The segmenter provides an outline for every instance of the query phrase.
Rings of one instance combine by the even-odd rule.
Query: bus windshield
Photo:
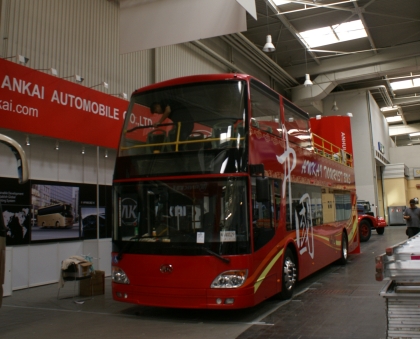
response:
[[[211,252],[221,255],[250,253],[249,239],[248,214],[246,200],[247,194],[245,177],[225,177],[217,179],[170,181],[151,181],[126,184],[120,184],[115,187],[115,197],[118,213],[114,235],[114,240],[127,242],[131,245],[124,248],[124,253],[131,253],[181,255],[205,255]]]
[[[38,208],[37,215],[37,223],[39,227],[62,227],[71,228],[73,225],[73,219],[72,204],[56,204],[45,207]]]
[[[180,85],[142,92],[133,95],[125,120],[119,151],[119,157],[122,162],[131,162],[117,165],[116,177],[133,177],[117,171],[122,168],[127,169],[132,169],[136,176],[167,175],[185,173],[221,173],[242,171],[240,160],[234,168],[223,162],[228,158],[237,157],[244,153],[246,142],[246,82],[241,80],[224,80]]]

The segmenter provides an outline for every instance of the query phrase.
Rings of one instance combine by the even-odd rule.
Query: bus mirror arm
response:
[[[250,167],[250,175],[253,176],[257,176],[261,175],[263,179],[264,177],[264,164],[251,164]]]
[[[250,167],[250,172],[251,176],[257,176],[256,181],[256,200],[260,202],[265,202],[270,201],[270,195],[269,180],[264,174],[264,164],[251,164]]]

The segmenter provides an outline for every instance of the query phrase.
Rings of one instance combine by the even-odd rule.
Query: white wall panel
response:
[[[56,68],[60,77],[66,77],[78,74],[85,78],[83,85],[89,87],[99,84],[106,80],[109,84],[108,90],[98,86],[97,90],[110,94],[116,94],[124,92],[130,95],[134,89],[150,84],[153,80],[151,62],[152,51],[137,52],[121,56],[118,49],[119,6],[117,2],[98,0],[2,0],[2,19],[0,23],[0,33],[3,39],[0,45],[0,57],[7,57],[22,54],[30,59],[27,66],[36,69],[43,69]],[[74,81],[73,77],[68,81]]]
[[[29,248],[29,287],[38,286],[44,284],[53,283],[57,281],[57,273],[56,269],[58,265],[58,259],[57,255],[58,249],[58,243],[52,243],[48,244],[31,245]]]
[[[31,158],[30,177],[31,179],[48,180],[53,181],[58,180],[58,154],[54,147],[55,147],[51,139],[43,138],[31,138]]]
[[[73,143],[60,141],[59,144],[59,151],[57,151],[58,160],[58,181],[74,182],[79,183],[83,182],[83,156],[81,153],[81,145]]]
[[[15,290],[29,287],[29,246],[13,246],[12,263],[12,278],[13,290]],[[42,263],[42,259],[39,262],[40,266]]]
[[[10,296],[12,293],[12,262],[13,248],[11,247],[6,247],[5,271],[5,277],[3,287],[3,296]]]
[[[182,44],[178,45],[174,45],[162,47],[156,49],[156,82],[183,76],[202,74],[207,74],[227,72],[227,68],[218,63],[204,52],[195,47],[190,44]]]

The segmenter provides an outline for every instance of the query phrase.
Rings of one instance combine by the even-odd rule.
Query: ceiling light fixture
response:
[[[57,139],[55,146],[55,150],[57,150],[58,152],[59,148],[59,142]]]
[[[306,71],[304,85],[305,87],[312,86],[313,84],[311,80],[310,81],[310,76],[307,70],[307,61],[306,48],[304,49],[305,57],[305,69]]]
[[[335,100],[333,104],[333,105],[331,109],[331,110],[336,112],[337,111],[340,109],[338,107]]]
[[[107,158],[108,158],[108,150],[105,150],[105,154],[104,157]]]
[[[266,1],[266,11],[267,25],[268,33],[266,37],[266,42],[263,48],[263,51],[267,53],[272,52],[274,52],[276,49],[272,42],[272,38],[270,34],[269,33],[269,28],[268,11],[268,5]]]
[[[85,153],[85,148],[83,145],[82,148],[81,154],[84,155]]]
[[[310,76],[309,74],[305,74],[305,80],[304,85],[305,87],[310,86],[314,85],[313,84],[311,80],[310,81]]]
[[[30,146],[30,140],[29,136],[26,136],[26,145],[29,146]]]

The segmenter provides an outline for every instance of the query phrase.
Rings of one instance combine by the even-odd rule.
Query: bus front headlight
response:
[[[116,283],[125,284],[129,284],[130,282],[125,272],[120,268],[116,266],[112,266],[112,274],[111,272],[112,281]]]
[[[211,285],[211,288],[237,288],[243,285],[247,277],[248,272],[247,268],[242,270],[236,270],[226,271],[217,276],[213,281]]]

